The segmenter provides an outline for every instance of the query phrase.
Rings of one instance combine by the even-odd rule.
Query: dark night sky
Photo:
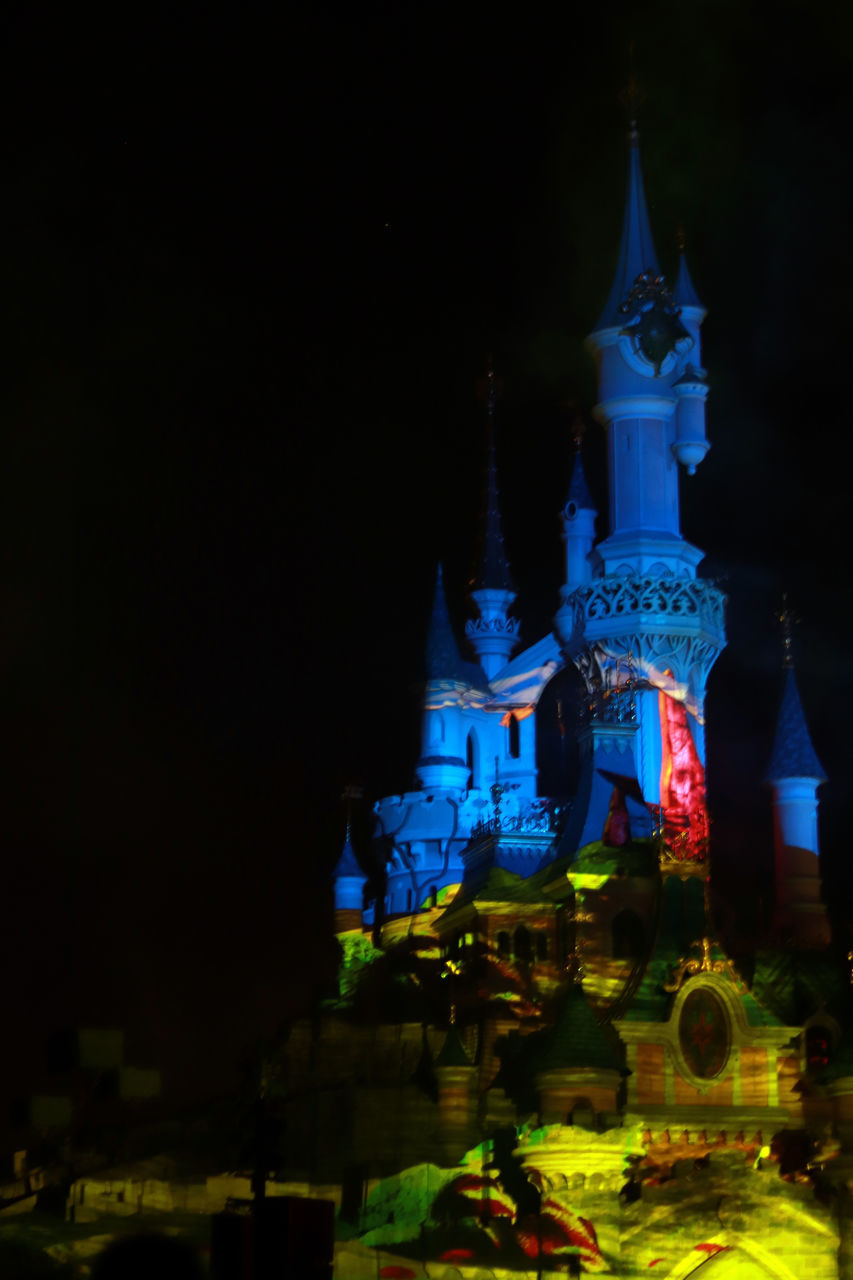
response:
[[[786,587],[803,622],[796,637],[801,691],[830,784],[824,789],[824,841],[835,900],[846,885],[843,840],[849,748],[851,606],[846,558],[850,255],[851,17],[840,5],[661,2],[501,18],[375,6],[367,16],[323,7],[295,19],[185,11],[166,22],[121,14],[114,29],[36,31],[7,19],[0,300],[6,360],[2,390],[2,803],[9,970],[24,964],[32,980],[9,998],[36,1060],[43,1028],[63,1022],[126,1024],[136,1059],[166,1066],[175,1082],[212,1087],[226,1078],[237,1048],[307,1000],[323,945],[324,876],[340,848],[342,784],[358,778],[371,798],[409,786],[417,741],[417,688],[436,557],[444,558],[452,606],[461,624],[480,499],[483,423],[474,390],[491,350],[504,382],[498,447],[506,535],[528,641],[548,628],[562,571],[557,514],[569,479],[571,421],[595,402],[591,363],[580,347],[609,287],[621,221],[628,45],[646,95],[640,114],[646,186],[659,255],[671,267],[676,226],[684,224],[693,279],[708,308],[704,354],[711,380],[710,455],[683,491],[683,524],[729,592],[729,648],[711,679],[709,701],[710,774],[722,867],[764,865],[753,840],[769,833],[768,799],[761,785],[781,682],[774,611]],[[586,437],[590,471],[604,518],[603,440],[594,426]]]

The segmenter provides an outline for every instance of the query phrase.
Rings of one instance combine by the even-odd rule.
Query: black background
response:
[[[45,1035],[58,1024],[126,1026],[131,1061],[163,1067],[169,1090],[189,1094],[225,1084],[242,1049],[307,1004],[329,969],[327,878],[343,839],[342,787],[358,781],[367,795],[353,817],[360,854],[368,856],[369,803],[412,784],[424,639],[437,558],[443,558],[451,609],[461,629],[481,498],[484,434],[476,387],[491,351],[502,383],[498,447],[505,536],[528,642],[548,629],[562,575],[558,515],[568,484],[575,414],[587,420],[587,470],[606,528],[606,486],[591,359],[581,347],[612,282],[624,196],[626,110],[619,97],[632,66],[645,94],[639,112],[646,191],[662,268],[673,269],[677,225],[684,225],[693,280],[710,313],[703,329],[712,449],[695,478],[682,478],[683,527],[729,595],[729,643],[708,684],[709,770],[718,886],[749,920],[769,893],[770,802],[763,780],[782,683],[777,611],[785,589],[802,621],[796,636],[798,679],[816,748],[829,777],[821,805],[825,876],[836,916],[846,915],[850,689],[849,482],[851,20],[845,8],[829,4],[656,3],[493,15],[470,9],[317,6],[288,18],[187,6],[165,18],[143,8],[86,26],[78,14],[61,28],[20,13],[6,17],[0,311],[4,341],[0,483],[2,574],[0,785],[6,1002],[17,1074],[36,1073]]]

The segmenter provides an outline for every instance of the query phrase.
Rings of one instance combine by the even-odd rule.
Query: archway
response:
[[[466,744],[466,762],[468,770],[468,789],[474,789],[480,785],[479,750],[479,744],[475,733],[472,728],[467,735]]]
[[[581,709],[585,702],[585,691],[582,678],[574,665],[569,664],[557,672],[544,688],[536,709],[536,759],[538,775],[538,794],[556,799],[567,798],[574,795],[577,789],[578,767],[577,733]]]

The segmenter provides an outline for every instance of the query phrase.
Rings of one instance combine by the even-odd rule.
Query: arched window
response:
[[[566,800],[576,793],[579,775],[579,763],[576,728],[581,710],[587,707],[589,700],[580,673],[572,663],[554,675],[543,690],[530,731],[536,755],[537,775],[537,794],[557,800]]]
[[[531,935],[525,926],[521,925],[516,930],[514,936],[514,956],[517,961],[524,963],[530,963],[532,956]]]
[[[472,729],[468,734],[466,742],[466,760],[468,771],[468,788],[471,789],[478,785],[478,755],[476,739]]]
[[[520,728],[519,721],[514,713],[510,713],[508,729],[508,748],[510,757],[514,759],[518,759],[520,755]]]
[[[641,920],[635,911],[626,908],[615,916],[611,924],[612,954],[613,959],[640,959],[645,951],[645,934]]]
[[[506,958],[510,957],[511,947],[511,941],[509,933],[502,931],[497,934],[497,949],[499,957]]]
[[[574,1101],[571,1111],[567,1117],[568,1125],[577,1125],[583,1127],[590,1128],[594,1125],[596,1113],[591,1100],[586,1097],[578,1097]]]

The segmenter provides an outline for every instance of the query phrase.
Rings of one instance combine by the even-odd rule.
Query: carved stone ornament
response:
[[[738,989],[743,989],[745,985],[732,962],[726,958],[712,959],[711,952],[713,942],[708,936],[691,943],[691,950],[697,948],[701,951],[699,956],[680,958],[670,982],[664,984],[664,990],[671,993],[679,990],[686,978],[702,973],[712,973],[727,977]]]
[[[635,352],[653,365],[655,377],[659,376],[666,357],[677,350],[686,350],[692,341],[680,318],[681,310],[674,304],[670,290],[666,286],[663,276],[657,276],[647,270],[638,276],[624,303],[619,308],[626,320],[622,333],[630,338]]]
[[[689,992],[681,1008],[678,1023],[678,1037],[679,1049],[690,1074],[703,1080],[711,1080],[719,1076],[727,1064],[731,1048],[731,1033],[728,1018],[722,1003],[713,990],[703,986],[698,986]]]
[[[722,631],[724,623],[725,596],[713,583],[703,579],[686,579],[653,577],[635,578],[614,575],[598,579],[572,593],[574,607],[584,621],[619,618],[634,614],[663,616],[675,620],[683,618],[700,618],[709,628]]]

